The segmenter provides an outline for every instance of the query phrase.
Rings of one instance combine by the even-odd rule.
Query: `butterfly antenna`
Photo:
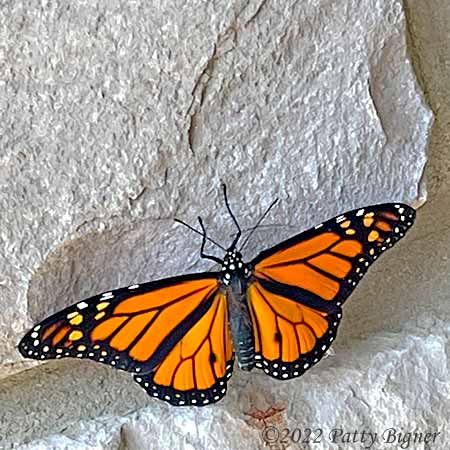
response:
[[[209,259],[214,261],[218,263],[218,264],[222,264],[222,260],[214,256],[205,254],[204,250],[207,238],[208,239],[204,225],[202,220],[199,216],[198,219],[202,232],[203,238],[201,247],[200,252],[201,257],[205,259]]]
[[[253,234],[260,225],[262,221],[266,218],[272,208],[278,203],[279,199],[275,199],[260,218],[255,225],[254,225],[249,234],[244,241],[239,251],[242,251],[250,239]]]
[[[205,234],[191,226],[183,221],[179,219],[175,218],[174,221],[183,225],[192,231],[200,235],[224,251],[226,251],[226,249],[221,245],[215,241],[211,238],[205,235]]]
[[[226,185],[224,184],[222,185],[223,189],[224,197],[226,206],[229,213],[238,231],[231,245],[231,248],[235,248],[236,245],[241,236],[242,232],[237,220],[232,211],[228,201],[227,194]]]

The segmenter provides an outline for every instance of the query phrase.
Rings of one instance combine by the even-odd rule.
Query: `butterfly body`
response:
[[[221,274],[221,280],[224,288],[227,293],[231,332],[233,340],[235,353],[239,367],[243,370],[250,371],[254,366],[254,344],[252,324],[247,299],[247,291],[248,283],[252,272],[249,264],[243,262],[241,253],[232,246],[226,253],[222,263]]]
[[[178,406],[189,405],[203,406],[219,401],[226,393],[227,381],[231,377],[235,357],[241,369],[249,371],[255,368],[280,381],[298,377],[315,365],[323,357],[334,340],[342,317],[342,306],[373,262],[400,239],[413,224],[415,211],[407,205],[387,203],[354,210],[329,220],[262,252],[249,263],[244,263],[236,245],[241,234],[240,230],[222,259],[204,254],[206,232],[201,221],[203,240],[200,255],[221,264],[221,271],[185,275],[118,289],[98,295],[77,303],[49,317],[32,328],[20,341],[19,350],[24,357],[42,360],[68,357],[87,358],[133,373],[135,381],[150,395]]]
[[[254,345],[253,331],[246,293],[247,293],[247,280],[241,276],[235,275],[231,280],[228,290],[228,304],[230,321],[230,325],[233,341],[235,353],[239,367],[243,370],[250,371],[254,366],[254,358],[255,354]]]

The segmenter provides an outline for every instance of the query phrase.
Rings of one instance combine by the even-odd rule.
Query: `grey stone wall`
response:
[[[436,27],[432,11],[421,1],[405,9],[400,1],[348,1],[343,4],[317,0],[303,2],[247,1],[228,3],[190,0],[186,2],[89,2],[5,2],[0,8],[0,179],[1,239],[0,268],[0,447],[75,449],[209,448],[220,443],[225,449],[262,446],[260,425],[245,414],[252,407],[265,408],[276,403],[285,407],[278,426],[303,427],[321,426],[326,432],[340,424],[382,432],[392,422],[407,429],[444,427],[450,406],[447,364],[448,316],[448,232],[440,204],[448,204],[448,106],[441,104],[441,94],[450,90],[439,62],[440,51],[432,42],[440,42],[450,15],[443,2]],[[422,87],[436,115],[430,150],[430,202],[419,210],[418,223],[406,239],[372,270],[347,305],[334,355],[296,381],[281,384],[259,374],[235,372],[226,398],[220,404],[199,410],[173,408],[148,398],[128,375],[93,363],[68,360],[39,364],[22,361],[15,347],[23,332],[36,320],[89,295],[121,286],[211,267],[198,258],[199,239],[173,223],[176,216],[191,222],[201,213],[214,237],[226,244],[233,229],[220,197],[220,181],[228,182],[232,205],[244,227],[250,227],[275,196],[282,202],[249,246],[248,259],[267,246],[348,209],[382,201],[404,201],[418,206],[427,198],[423,176],[431,119],[411,64],[411,56]],[[313,448],[331,448],[327,441]]]

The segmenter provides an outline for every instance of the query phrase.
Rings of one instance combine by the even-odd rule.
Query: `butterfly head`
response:
[[[250,270],[247,264],[244,263],[242,259],[242,254],[238,251],[232,246],[226,253],[222,263],[222,282],[226,285],[230,284],[232,278],[237,275],[242,277],[248,278],[250,275]]]

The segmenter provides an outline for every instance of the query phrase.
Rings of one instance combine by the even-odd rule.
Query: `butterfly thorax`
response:
[[[236,277],[240,278],[249,279],[251,272],[249,266],[243,262],[241,253],[235,249],[231,248],[226,253],[222,263],[221,274],[221,280],[223,284],[227,286],[232,284],[232,279]]]
[[[234,249],[230,249],[226,254],[222,266],[222,274],[221,279],[228,293],[230,325],[237,359],[239,367],[244,370],[251,370],[254,366],[254,356],[255,352],[252,325],[246,296],[248,279],[250,278],[251,271],[248,265],[243,262],[241,254]]]

